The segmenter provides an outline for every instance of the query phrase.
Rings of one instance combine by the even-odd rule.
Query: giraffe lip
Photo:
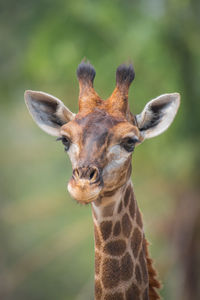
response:
[[[71,191],[70,193],[71,195],[77,202],[87,204],[92,202],[96,200],[97,200],[97,199],[99,195],[99,194],[96,195],[92,197],[88,197],[84,198],[85,197],[79,197],[76,195],[77,196],[72,195]]]
[[[83,199],[74,199],[80,203],[88,204],[96,200],[97,200],[98,196],[94,196],[96,197],[93,197],[85,199],[81,198]]]
[[[71,196],[77,201],[81,203],[89,203],[95,201],[98,197],[102,189],[102,188],[98,181],[96,184],[90,184],[89,181],[84,179],[80,180],[74,180],[74,178],[72,177],[68,184],[68,190]]]

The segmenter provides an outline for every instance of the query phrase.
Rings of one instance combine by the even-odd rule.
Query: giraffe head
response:
[[[80,88],[79,99],[79,111],[76,115],[70,111],[59,99],[46,93],[29,90],[25,92],[25,100],[30,113],[39,127],[49,134],[57,137],[64,145],[65,149],[69,155],[72,165],[73,173],[68,185],[68,189],[73,198],[80,202],[87,203],[91,202],[105,195],[111,195],[129,179],[131,172],[131,158],[135,147],[146,139],[159,135],[169,127],[175,116],[180,103],[180,96],[178,93],[164,94],[148,102],[140,114],[134,115],[130,112],[128,102],[128,93],[129,87],[135,76],[132,65],[122,65],[117,68],[116,75],[116,86],[112,94],[107,100],[103,101],[95,91],[93,87],[93,82],[95,75],[95,69],[88,63],[83,62],[78,66],[77,73]]]

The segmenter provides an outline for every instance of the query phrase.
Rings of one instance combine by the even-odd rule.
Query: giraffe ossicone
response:
[[[144,140],[158,135],[165,131],[171,124],[177,112],[180,102],[180,97],[179,93],[164,94],[148,102],[141,113],[135,115],[130,112],[128,102],[128,90],[135,76],[133,65],[120,65],[116,72],[116,86],[111,96],[107,100],[103,101],[92,86],[96,72],[91,64],[82,62],[77,69],[77,75],[79,82],[79,112],[74,114],[57,98],[46,93],[29,90],[25,92],[25,101],[31,115],[40,128],[50,135],[57,136],[62,142],[71,160],[73,173],[68,185],[68,189],[73,198],[82,203],[91,203],[93,215],[95,242],[95,300],[124,300],[135,299],[147,300],[160,299],[157,290],[160,286],[148,250],[148,245],[144,234],[141,214],[134,196],[133,187],[130,179],[132,166],[131,165],[132,154],[136,146],[143,142]]]

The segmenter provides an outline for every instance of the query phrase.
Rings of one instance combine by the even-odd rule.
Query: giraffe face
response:
[[[93,87],[93,82],[95,75],[95,70],[89,63],[81,63],[77,70],[80,91],[79,96],[79,111],[76,115],[69,110],[59,99],[53,96],[42,92],[30,91],[25,91],[25,101],[31,115],[40,128],[51,135],[57,136],[63,143],[72,163],[73,172],[72,177],[68,185],[68,189],[71,195],[78,201],[88,203],[95,200],[100,196],[109,196],[127,181],[131,173],[131,156],[135,146],[140,143],[145,139],[153,137],[162,133],[169,127],[173,120],[179,107],[180,97],[179,93],[164,94],[148,102],[141,113],[135,116],[130,112],[128,102],[128,90],[130,85],[134,78],[134,71],[131,65],[127,66],[123,65],[119,66],[116,72],[116,86],[112,94],[107,100],[103,101],[95,91]]]
[[[94,111],[86,115],[79,113],[76,116],[74,120],[62,126],[60,131],[62,138],[63,144],[67,146],[66,150],[69,155],[72,164],[73,174],[67,188],[74,199],[81,202],[88,203],[95,200],[101,195],[110,194],[125,183],[130,176],[131,172],[131,159],[132,153],[135,147],[140,141],[141,136],[138,128],[127,121],[122,115],[115,116],[110,114],[103,109],[94,109]]]

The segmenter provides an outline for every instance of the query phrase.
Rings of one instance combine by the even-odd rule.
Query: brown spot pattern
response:
[[[139,249],[142,241],[142,235],[138,228],[135,228],[133,234],[131,238],[131,246],[134,257],[137,258]]]
[[[111,204],[105,207],[104,207],[102,215],[104,216],[102,217],[108,217],[113,215],[114,205],[112,202]]]
[[[122,221],[122,230],[124,235],[128,238],[130,235],[132,227],[128,214],[127,213],[123,216]]]
[[[148,282],[148,278],[147,267],[146,260],[145,260],[143,251],[141,250],[139,257],[139,261],[142,269],[143,279],[144,283],[147,283]]]
[[[95,281],[95,298],[96,300],[100,300],[102,295],[102,289],[100,281],[96,280],[98,281]]]
[[[118,209],[118,213],[120,213],[122,209],[122,202],[120,202]]]
[[[116,287],[120,280],[120,270],[119,261],[116,259],[105,259],[103,263],[103,268],[102,275],[103,273],[102,281],[105,288],[111,288]]]
[[[122,255],[124,252],[126,248],[126,244],[125,241],[121,240],[115,240],[117,241],[112,241],[107,243],[104,247],[104,252],[111,255],[116,256]]]
[[[130,279],[133,273],[133,263],[131,257],[129,253],[126,253],[123,257],[121,261],[121,280],[126,281]]]
[[[142,283],[142,280],[140,268],[138,265],[136,265],[135,272],[137,282],[140,284]]]
[[[126,294],[126,300],[139,300],[140,298],[140,292],[136,285],[134,284],[133,283],[127,291]]]
[[[132,194],[130,203],[129,208],[130,215],[132,218],[133,219],[134,219],[135,213],[135,201],[133,195],[134,194]]]
[[[114,227],[113,232],[114,236],[118,236],[120,234],[121,230],[121,228],[120,221],[117,221]]]
[[[126,208],[127,206],[130,198],[131,190],[132,190],[130,185],[129,185],[126,190],[124,198],[124,204]]]
[[[138,208],[137,210],[136,219],[137,223],[140,227],[141,229],[143,227],[142,218],[141,214]]]
[[[100,267],[101,257],[96,251],[95,254],[95,272],[98,276],[100,269]]]
[[[109,235],[110,236],[112,229],[112,222],[110,221],[104,221],[100,224],[100,228],[102,236],[104,240],[108,239]]]
[[[124,300],[123,295],[122,293],[115,293],[113,294],[109,294],[105,295],[105,300]]]
[[[101,241],[99,235],[98,230],[96,226],[94,226],[94,230],[95,240],[95,245],[99,250],[101,243]]]

